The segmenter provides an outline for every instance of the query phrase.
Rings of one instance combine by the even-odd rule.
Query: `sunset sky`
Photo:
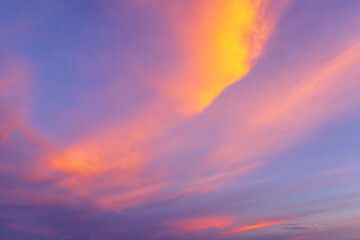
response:
[[[0,240],[360,240],[360,0],[62,0],[0,0]]]

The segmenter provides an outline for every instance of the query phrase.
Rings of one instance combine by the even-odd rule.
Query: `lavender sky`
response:
[[[29,0],[0,0],[0,240],[236,240],[360,240],[360,1],[355,0]]]

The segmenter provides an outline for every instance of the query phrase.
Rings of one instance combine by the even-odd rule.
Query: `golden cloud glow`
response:
[[[254,229],[262,228],[266,227],[280,224],[286,221],[287,220],[282,220],[278,221],[263,222],[255,224],[254,224],[241,227],[237,227],[223,233],[226,234],[231,234],[233,233],[246,231]]]
[[[175,101],[182,112],[188,114],[201,111],[206,107],[227,87],[241,78],[249,71],[252,61],[260,54],[263,44],[269,37],[278,13],[284,3],[280,2],[277,10],[271,9],[273,13],[268,15],[266,1],[236,0],[221,1],[211,0],[209,1],[197,1],[191,9],[189,16],[181,15],[181,19],[174,23],[176,42],[176,51],[182,61],[181,67],[174,74],[163,79],[157,83],[158,88],[166,95],[170,95]]]
[[[188,116],[205,108],[228,86],[237,81],[248,72],[252,61],[260,54],[263,44],[269,36],[279,12],[279,8],[273,9],[264,1],[246,1],[232,0],[220,1],[212,0],[210,1],[199,1],[190,6],[175,19],[169,19],[172,33],[178,41],[171,45],[173,52],[180,60],[176,65],[174,72],[157,80],[151,77],[153,82],[159,91],[152,101],[137,109],[137,113],[126,122],[110,124],[100,132],[71,145],[64,151],[49,157],[48,166],[67,173],[71,176],[60,185],[74,188],[77,195],[90,194],[96,188],[116,185],[130,187],[124,191],[138,193],[145,200],[157,187],[141,188],[141,184],[148,186],[160,186],[163,181],[143,180],[139,176],[146,166],[152,164],[147,160],[151,158],[151,144],[158,136],[171,130],[172,126],[178,124]],[[120,207],[127,205],[127,193],[121,192],[111,196],[101,197],[97,202],[102,206],[112,206],[119,202]],[[201,189],[205,192],[215,189],[220,186],[218,182],[212,183],[195,180],[196,186],[187,189]],[[97,178],[103,179],[93,184],[88,183]]]

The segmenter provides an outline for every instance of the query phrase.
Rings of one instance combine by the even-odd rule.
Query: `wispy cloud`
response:
[[[16,31],[1,39],[15,57],[0,56],[0,235],[12,239],[198,239],[233,239],[238,237],[251,240],[357,239],[359,223],[356,219],[359,196],[356,187],[360,178],[356,176],[358,151],[345,145],[348,140],[356,145],[358,126],[353,122],[345,134],[344,112],[348,118],[358,118],[360,45],[349,26],[355,22],[355,6],[348,3],[320,3],[277,1],[200,0],[196,1],[107,1],[81,1],[62,6],[51,17],[44,11],[47,21],[34,20],[20,24],[21,33]],[[309,36],[312,32],[314,41],[326,43],[326,47],[319,47],[311,41],[301,46],[295,39],[304,34]],[[334,164],[328,159],[335,150],[335,146],[349,153]],[[322,131],[330,131],[341,125],[339,140],[329,139]],[[328,20],[335,8],[340,16],[341,24],[335,24]],[[340,27],[344,35],[337,41],[327,41]],[[302,53],[316,51],[315,60]],[[321,27],[313,29],[305,24],[309,21]],[[306,146],[314,141],[321,142],[321,146]],[[288,63],[283,58],[294,58]],[[320,140],[315,134],[323,134]]]

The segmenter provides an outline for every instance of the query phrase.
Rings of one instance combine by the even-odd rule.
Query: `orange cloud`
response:
[[[282,1],[277,3],[277,7],[270,6],[269,1],[233,0],[219,1],[212,0],[208,1],[197,1],[191,5],[186,13],[179,14],[178,19],[172,22],[175,38],[174,48],[180,62],[171,75],[159,79],[156,84],[161,93],[171,97],[176,103],[181,112],[188,114],[201,111],[206,107],[227,87],[241,78],[249,71],[252,61],[259,55],[264,44],[268,38],[281,9],[285,5]]]
[[[223,228],[227,226],[231,225],[234,220],[234,217],[224,216],[220,217],[205,217],[191,218],[178,220],[171,223],[171,226],[184,232],[191,232],[204,230],[210,228]]]
[[[144,163],[142,159],[146,158],[146,154],[147,148],[145,143],[147,139],[155,134],[156,123],[152,122],[153,118],[149,116],[139,116],[134,121],[120,126],[112,125],[104,128],[103,131],[70,146],[67,150],[51,155],[48,164],[51,167],[68,173],[73,176],[85,179],[90,179],[95,178],[115,169],[120,173],[123,180],[128,179],[135,175],[141,168]]]
[[[293,85],[287,88],[279,88],[283,83],[284,75],[279,79],[274,79],[271,81],[272,85],[264,91],[259,91],[254,99],[253,103],[247,103],[250,107],[243,106],[249,111],[245,114],[238,115],[234,112],[231,119],[224,119],[230,127],[227,137],[211,157],[211,159],[228,159],[228,163],[232,163],[238,161],[261,155],[273,153],[290,146],[302,138],[313,129],[323,123],[333,119],[342,112],[354,104],[358,99],[356,93],[360,87],[360,83],[356,78],[352,77],[360,61],[360,44],[357,43],[331,59],[321,66],[315,66],[309,71],[304,71],[301,69],[291,69],[291,74],[285,76],[288,79],[287,84]]]
[[[280,224],[287,221],[288,220],[278,220],[280,221],[263,222],[255,224],[239,227],[234,228],[228,231],[224,232],[224,234],[229,234],[246,231],[254,229],[262,228],[266,227]]]
[[[45,164],[51,168],[59,170],[67,173],[69,176],[59,183],[59,187],[66,188],[72,194],[76,196],[87,197],[93,200],[99,207],[121,211],[124,208],[143,203],[152,199],[162,197],[162,194],[154,195],[167,183],[163,176],[167,175],[165,171],[152,172],[151,176],[145,177],[142,176],[143,172],[151,163],[150,161],[153,149],[152,141],[156,138],[172,125],[171,121],[164,123],[161,120],[162,108],[158,109],[151,103],[142,108],[131,116],[128,121],[122,121],[117,124],[112,124],[108,126],[104,126],[102,131],[91,136],[70,146],[66,149],[58,151],[47,156]],[[107,193],[102,194],[98,193],[100,189]],[[112,189],[110,192],[106,189]]]
[[[143,186],[157,186],[165,181],[157,176],[166,174],[162,172],[156,173],[154,178],[143,179],[141,175],[143,170],[150,164],[153,148],[152,144],[157,138],[166,134],[185,119],[184,112],[187,116],[203,109],[207,106],[228,86],[243,77],[248,71],[253,60],[260,54],[263,44],[269,36],[280,9],[261,1],[245,1],[229,0],[227,1],[198,1],[190,6],[175,19],[169,19],[173,34],[177,40],[172,46],[176,57],[182,61],[175,63],[175,71],[171,74],[163,76],[158,81],[156,76],[151,76],[149,81],[154,83],[159,90],[150,103],[143,105],[126,121],[120,120],[103,127],[99,133],[93,134],[78,142],[74,143],[64,150],[50,156],[47,161],[47,166],[68,173],[70,177],[60,185],[70,187],[75,194],[93,196],[103,206],[112,206],[119,201],[121,206],[128,205],[123,201],[126,191],[139,193],[143,199],[148,199],[157,188],[150,188],[142,193]],[[125,192],[115,193],[111,196],[95,196],[92,192],[99,188],[111,187],[110,186],[126,187]],[[218,183],[208,185],[199,181],[199,187],[205,190],[218,188]]]

